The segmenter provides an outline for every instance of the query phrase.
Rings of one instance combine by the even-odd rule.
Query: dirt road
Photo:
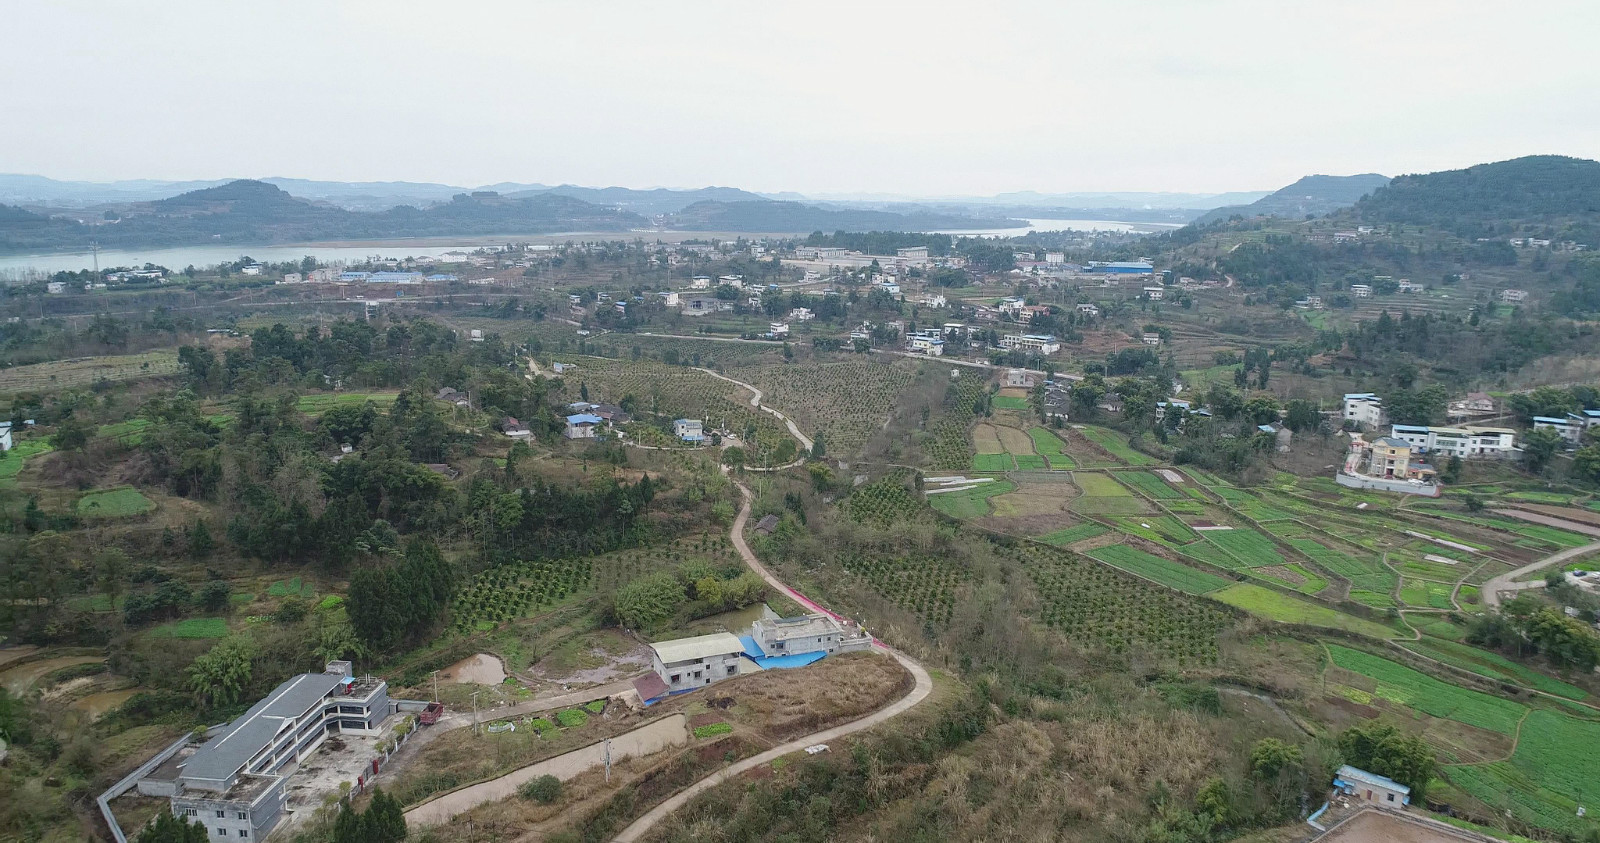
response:
[[[639,840],[660,821],[698,795],[749,770],[771,762],[783,756],[881,724],[918,704],[930,694],[932,689],[931,677],[919,663],[880,642],[878,646],[882,647],[914,676],[914,687],[905,697],[874,713],[854,721],[815,733],[781,745],[717,771],[656,806],[627,827],[613,839],[619,843]],[[777,579],[751,552],[743,537],[743,529],[749,515],[751,494],[747,487],[739,485],[743,498],[741,509],[731,529],[731,539],[746,563],[770,585],[807,608],[837,616]]]
[[[752,392],[750,405],[766,412],[783,421],[791,435],[800,442],[806,452],[810,452],[814,445],[813,440],[801,433],[796,424],[783,413],[769,406],[761,405],[763,394],[761,390],[747,383],[728,377],[706,368],[697,369],[716,378],[735,384]]]

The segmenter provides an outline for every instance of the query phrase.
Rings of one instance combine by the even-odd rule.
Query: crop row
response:
[[[1158,661],[1167,657],[1185,665],[1213,663],[1217,656],[1216,635],[1232,623],[1232,617],[1224,610],[1209,603],[1135,579],[1113,569],[1058,550],[1032,543],[1004,551],[1014,555],[1031,576],[1040,599],[1039,620],[1074,642],[1124,655],[1142,655]]]
[[[1119,544],[1091,550],[1087,554],[1100,561],[1182,592],[1198,595],[1219,589],[1231,584],[1230,580]]]
[[[516,563],[492,568],[477,575],[458,593],[452,604],[455,631],[466,632],[521,617],[543,606],[552,605],[588,587],[592,576],[591,564],[587,558]]]
[[[966,570],[947,561],[932,557],[908,556],[893,558],[855,556],[845,561],[844,567],[846,571],[861,578],[876,591],[893,603],[929,622],[944,624],[951,620],[957,588],[970,577]]]
[[[849,361],[801,366],[789,365],[769,365],[729,370],[730,376],[757,386],[764,391],[763,401],[781,410],[804,429],[815,431],[822,436],[829,453],[843,457],[854,455],[880,428],[914,378],[916,365],[906,360],[886,365],[881,362]]]

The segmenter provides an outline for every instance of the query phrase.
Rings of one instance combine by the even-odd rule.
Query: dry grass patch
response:
[[[771,671],[713,686],[703,702],[732,697],[734,704],[728,710],[727,722],[756,729],[766,737],[783,740],[860,717],[905,695],[914,684],[910,673],[885,654],[873,651],[833,655],[805,669]]]
[[[1011,427],[998,427],[997,430],[999,439],[1007,452],[1014,454],[1035,454],[1032,439],[1025,431]]]
[[[981,423],[974,429],[972,437],[976,453],[981,454],[999,454],[1006,453],[1006,449],[1002,443],[997,429],[993,424]]]

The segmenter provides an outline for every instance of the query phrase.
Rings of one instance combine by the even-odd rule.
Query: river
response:
[[[141,266],[148,262],[177,271],[189,266],[203,267],[235,261],[246,255],[257,261],[272,262],[298,261],[308,255],[325,264],[359,263],[373,257],[404,258],[504,245],[509,242],[559,243],[571,239],[628,239],[635,238],[677,240],[699,237],[737,237],[738,233],[642,230],[627,232],[578,232],[534,235],[498,235],[451,238],[423,238],[377,241],[342,241],[246,246],[242,245],[211,245],[162,248],[101,250],[98,255],[98,267]],[[1012,237],[1035,231],[1155,232],[1180,227],[1176,224],[1064,219],[1030,219],[1025,227],[985,230],[952,230],[936,232],[961,236]],[[0,281],[19,281],[56,272],[92,269],[96,263],[94,252],[84,252],[11,255],[0,256]]]

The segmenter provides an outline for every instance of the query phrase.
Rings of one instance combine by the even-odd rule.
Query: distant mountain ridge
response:
[[[1371,173],[1347,176],[1309,175],[1248,205],[1219,207],[1200,217],[1195,223],[1204,224],[1238,215],[1246,217],[1263,216],[1290,218],[1303,218],[1308,215],[1323,216],[1354,204],[1364,196],[1389,183],[1389,177]]]
[[[172,246],[214,242],[261,244],[325,240],[497,234],[531,234],[570,231],[624,231],[645,226],[649,221],[639,215],[551,193],[515,199],[490,192],[456,193],[450,200],[424,208],[400,206],[377,212],[360,212],[306,201],[264,181],[238,180],[158,200],[130,205],[114,220],[92,225],[63,217],[48,217],[18,209],[0,209],[0,251],[72,250],[86,248],[92,240],[104,247]]]
[[[1001,217],[987,218],[927,212],[897,213],[888,211],[824,208],[795,202],[764,200],[731,202],[707,200],[691,205],[666,219],[666,226],[677,230],[784,233],[804,234],[814,231],[925,231],[941,229],[970,229],[1020,227],[1025,222]]]
[[[640,214],[655,215],[675,213],[699,201],[739,202],[744,201],[767,201],[761,195],[735,188],[714,186],[691,190],[660,188],[644,190],[620,187],[591,188],[568,184],[555,187],[509,193],[512,198],[545,194],[564,195],[595,204],[617,207]]]

